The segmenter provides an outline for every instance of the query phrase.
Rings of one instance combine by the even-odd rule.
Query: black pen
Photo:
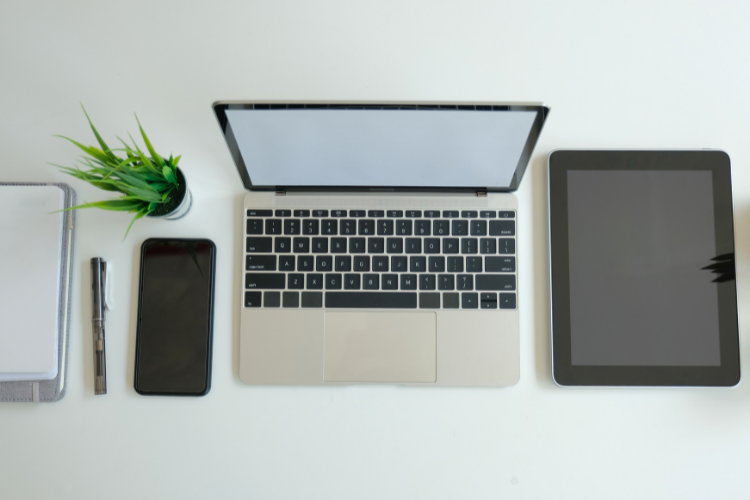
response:
[[[94,359],[95,393],[97,395],[106,394],[106,368],[105,345],[105,295],[106,273],[106,263],[102,258],[96,257],[91,259],[92,291],[93,304],[92,321],[93,339]]]

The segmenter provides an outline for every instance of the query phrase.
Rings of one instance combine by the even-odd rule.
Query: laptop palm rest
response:
[[[411,383],[436,381],[436,313],[348,312],[325,312],[324,378],[325,382],[390,382]]]

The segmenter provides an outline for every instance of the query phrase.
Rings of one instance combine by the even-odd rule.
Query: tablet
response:
[[[553,366],[554,381],[560,385],[697,386],[731,386],[739,383],[740,371],[730,160],[725,152],[710,150],[688,151],[603,151],[559,150],[551,153],[548,160],[549,182]]]

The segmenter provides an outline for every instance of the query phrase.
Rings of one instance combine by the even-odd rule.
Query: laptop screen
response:
[[[483,187],[505,189],[511,188],[517,169],[523,171],[543,120],[542,108],[518,106],[468,106],[464,107],[388,106],[295,107],[272,108],[268,105],[259,109],[259,105],[229,105],[225,110],[224,132],[240,169],[244,169],[253,186],[346,187],[367,187],[462,188]]]

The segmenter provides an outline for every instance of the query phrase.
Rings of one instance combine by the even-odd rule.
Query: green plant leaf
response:
[[[166,165],[162,157],[156,152],[147,136],[140,123],[136,114],[135,116],[141,133],[148,150],[152,157],[156,162],[158,166],[163,167]]]
[[[135,221],[141,218],[148,213],[149,213],[148,209],[142,209],[137,213],[131,221],[127,229],[124,238],[123,236],[123,241],[125,240],[132,226]]]
[[[172,169],[166,166],[164,166],[162,170],[162,173],[167,181],[172,184],[176,184],[176,178]]]
[[[115,199],[107,200],[96,202],[87,203],[64,209],[61,211],[66,211],[84,208],[97,208],[114,211],[134,211],[139,209],[140,203],[129,200]]]
[[[172,163],[172,165],[175,169],[176,168],[178,163],[181,158],[181,155],[178,155],[174,160]]]
[[[146,166],[154,170],[155,171],[159,171],[140,149],[135,142],[135,140],[130,136],[134,143],[136,150],[136,151],[141,162]]]
[[[108,146],[98,132],[91,121],[89,116],[86,111],[82,103],[81,106],[85,114],[91,128],[104,153],[114,161],[119,160],[112,152]]]
[[[67,137],[60,135],[54,135],[67,140],[74,144],[82,150],[91,156],[101,161],[106,162],[107,160],[107,156],[105,152],[92,146],[86,146],[82,144]]]

